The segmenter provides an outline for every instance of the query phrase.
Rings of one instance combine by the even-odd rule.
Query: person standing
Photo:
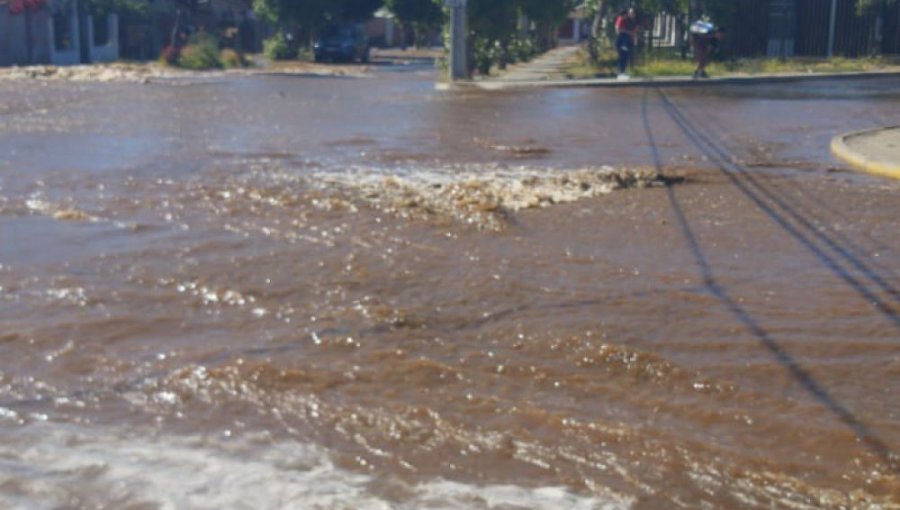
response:
[[[710,22],[705,20],[698,20],[690,26],[691,37],[695,60],[696,64],[696,68],[693,76],[696,79],[709,77],[706,71],[706,67],[712,55],[718,48],[718,43],[724,36],[724,29],[716,26]]]
[[[617,33],[616,46],[618,53],[618,79],[623,80],[630,79],[626,71],[634,51],[638,27],[637,14],[635,8],[630,8],[626,11],[621,11],[615,20],[615,28]]]

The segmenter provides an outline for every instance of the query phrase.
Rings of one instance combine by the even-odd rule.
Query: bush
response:
[[[288,60],[296,58],[297,54],[297,49],[292,40],[282,33],[278,33],[270,38],[265,40],[263,44],[263,51],[265,56],[271,60]]]
[[[181,50],[177,65],[183,68],[195,70],[204,70],[221,68],[222,64],[219,59],[218,41],[213,36],[206,34],[199,34],[191,38],[191,42]]]
[[[208,70],[221,68],[222,66],[218,59],[218,55],[199,45],[192,44],[183,48],[182,52],[177,64],[180,67],[192,70]]]
[[[532,40],[529,38],[515,38],[510,46],[510,57],[515,62],[524,62],[530,60],[536,53],[535,47]]]
[[[496,60],[496,55],[495,53],[496,45],[484,38],[475,38],[474,47],[474,65],[479,74],[483,76],[489,76],[491,68]]]
[[[315,55],[314,51],[308,48],[302,48],[298,50],[296,57],[298,60],[306,62],[311,62],[315,61]]]
[[[161,64],[170,65],[174,66],[178,64],[178,59],[179,61],[181,51],[180,48],[172,46],[166,46],[163,50],[159,60]]]
[[[243,54],[240,53],[233,49],[227,48],[220,51],[218,58],[221,65],[226,68],[235,68],[246,67],[248,63]]]

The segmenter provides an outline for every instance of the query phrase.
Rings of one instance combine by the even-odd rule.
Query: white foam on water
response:
[[[206,437],[163,435],[120,430],[78,428],[47,423],[22,429],[0,440],[0,507],[37,509],[66,508],[116,508],[141,505],[163,509],[411,509],[598,509],[609,510],[629,508],[631,501],[625,498],[581,496],[559,487],[529,488],[507,485],[477,486],[443,480],[436,480],[409,487],[403,501],[389,501],[375,495],[374,478],[335,467],[323,447],[297,442],[274,442],[264,433],[236,437],[229,433]]]
[[[403,508],[468,509],[485,508],[552,510],[623,510],[631,507],[632,500],[624,498],[611,498],[605,501],[592,497],[582,497],[573,494],[566,489],[558,487],[547,487],[534,489],[510,485],[495,485],[478,487],[444,480],[433,482],[419,486],[419,496],[415,502],[403,505]]]
[[[315,185],[326,188],[331,187],[350,191],[375,206],[405,216],[412,212],[423,213],[427,216],[451,218],[491,230],[501,230],[505,225],[507,212],[546,207],[606,195],[618,189],[653,186],[657,181],[655,173],[646,169],[629,170],[600,167],[572,170],[520,167],[511,168],[497,165],[464,166],[441,168],[392,169],[388,171],[376,169],[352,168],[342,172],[322,172],[311,175]]]
[[[315,172],[312,177],[321,183],[360,189],[364,196],[373,197],[384,193],[386,188],[415,194],[424,199],[433,202],[440,196],[458,201],[462,199],[464,194],[487,194],[500,205],[514,211],[601,196],[620,188],[649,186],[656,181],[656,174],[646,169],[617,169],[607,166],[572,169],[542,168],[522,166],[514,167],[487,164],[429,168],[425,167],[383,169],[359,167],[349,168],[342,172]]]

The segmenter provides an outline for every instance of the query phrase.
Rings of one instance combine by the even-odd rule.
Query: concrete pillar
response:
[[[72,37],[72,41],[75,58],[73,63],[80,63],[81,59],[81,40],[79,17],[78,0],[73,0],[69,20]]]
[[[113,60],[118,60],[119,56],[119,19],[117,14],[112,14],[107,17],[109,39],[108,44],[114,54]]]
[[[831,0],[831,4],[829,28],[829,33],[827,53],[827,58],[831,58],[834,56],[835,38],[836,28],[837,8],[837,4],[838,0]]]
[[[108,41],[104,44],[98,46],[94,44],[94,22],[93,17],[88,17],[86,24],[88,47],[89,61],[93,63],[105,62],[109,62],[117,60],[119,56],[118,27],[118,16],[112,13],[104,20],[107,25]]]
[[[394,47],[395,31],[395,21],[391,18],[385,18],[385,45],[388,47]]]
[[[468,79],[467,52],[467,27],[466,18],[467,14],[466,9],[467,0],[445,0],[445,4],[451,11],[451,26],[450,35],[451,39],[450,62],[450,76],[451,80]]]
[[[47,29],[46,33],[48,37],[49,61],[50,65],[73,65],[81,63],[81,40],[77,12],[77,0],[72,2],[70,11],[66,14],[69,25],[71,44],[71,48],[61,51],[56,47],[55,28],[53,16],[48,16],[47,21]]]
[[[0,9],[0,66],[6,66],[11,64],[12,60],[12,52],[11,43],[8,10],[4,9]]]
[[[51,15],[47,21],[47,35],[49,42],[49,64],[56,64],[57,54],[56,40],[55,33],[55,25],[53,17]]]
[[[95,62],[94,55],[94,39],[95,41],[94,21],[93,16],[89,15],[85,17],[83,26],[86,33],[83,42],[85,45],[84,57],[81,59],[81,63],[89,64]]]

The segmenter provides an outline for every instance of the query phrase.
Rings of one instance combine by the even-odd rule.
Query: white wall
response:
[[[16,15],[10,15],[5,5],[0,7],[0,65],[4,66],[13,65],[25,65],[49,62],[49,40],[45,29],[47,21],[50,17],[47,9]],[[29,59],[27,23],[31,25],[31,54]]]
[[[50,51],[49,62],[52,65],[75,65],[81,63],[80,46],[80,33],[76,16],[69,16],[68,21],[70,28],[69,28],[72,38],[71,48],[67,50],[60,50],[55,47],[55,30],[54,21],[51,16],[47,21],[47,31]]]
[[[103,62],[111,62],[119,59],[119,53],[118,15],[108,15],[106,21],[108,29],[107,32],[109,36],[108,41],[104,45],[94,46],[94,21],[93,17],[88,17],[86,25],[87,33],[87,39],[89,42],[88,53],[90,62],[94,63]]]

